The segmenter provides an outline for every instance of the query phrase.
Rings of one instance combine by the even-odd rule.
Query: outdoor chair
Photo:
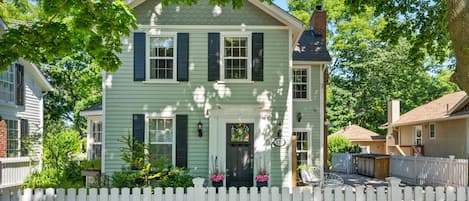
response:
[[[311,167],[313,168],[305,169],[301,169],[300,172],[301,178],[303,182],[304,183],[312,186],[316,186],[323,187],[321,186],[332,187],[336,187],[341,186],[345,183],[344,182],[343,178],[336,174],[335,173],[325,172],[323,178],[321,178],[321,173],[320,169],[316,167]]]

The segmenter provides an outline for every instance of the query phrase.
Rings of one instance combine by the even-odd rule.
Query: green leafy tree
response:
[[[44,0],[31,1],[23,0],[15,0],[13,1],[0,1],[0,11],[2,18],[10,24],[16,24],[8,29],[0,37],[0,71],[19,58],[23,58],[34,63],[50,63],[56,59],[79,53],[86,55],[90,60],[91,66],[102,68],[109,71],[115,70],[122,64],[116,53],[121,52],[121,37],[130,35],[130,28],[136,28],[136,20],[126,2],[122,0],[115,0],[111,1],[105,0],[66,0],[62,1]]]
[[[101,84],[102,80],[101,75],[101,71],[97,68],[90,66],[91,59],[84,54],[78,54],[78,53],[62,58],[62,59],[48,65],[42,65],[41,70],[54,88],[55,90],[47,93],[44,99],[45,101],[45,124],[54,124],[61,121],[69,122],[73,123],[73,127],[83,135],[86,126],[86,122],[84,118],[80,116],[79,112],[84,109],[90,106],[101,102],[102,94],[102,88]]]

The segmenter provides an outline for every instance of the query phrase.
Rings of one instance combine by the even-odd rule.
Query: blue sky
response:
[[[273,2],[280,7],[287,11],[288,11],[288,9],[287,0],[274,0]]]

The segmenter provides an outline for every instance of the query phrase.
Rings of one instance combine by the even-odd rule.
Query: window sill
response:
[[[221,80],[223,81],[218,81],[215,83],[220,84],[233,84],[231,83],[236,84],[251,84],[255,83],[255,81],[245,80]]]
[[[149,81],[144,81],[141,83],[148,84],[177,84],[181,82],[174,80],[147,80]]]
[[[309,102],[312,100],[310,99],[301,99],[293,98],[293,101],[296,102]]]

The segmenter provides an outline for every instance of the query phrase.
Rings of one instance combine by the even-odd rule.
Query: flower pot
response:
[[[268,187],[268,181],[256,181],[256,186],[259,187]]]
[[[223,181],[212,181],[212,186],[218,188],[218,187],[222,187],[223,185]]]

